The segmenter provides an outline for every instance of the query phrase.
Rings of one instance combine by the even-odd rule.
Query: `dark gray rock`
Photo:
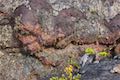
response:
[[[120,60],[105,60],[107,61],[102,61],[99,63],[93,63],[86,65],[82,68],[81,69],[80,73],[82,73],[81,80],[120,80],[120,74],[114,73],[109,72],[114,68],[112,67],[117,66],[115,65],[120,64]]]

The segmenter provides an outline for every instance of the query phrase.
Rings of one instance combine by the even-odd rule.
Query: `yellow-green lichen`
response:
[[[90,54],[95,54],[95,52],[93,48],[86,48],[85,50],[85,54],[92,55]]]
[[[99,52],[98,55],[102,57],[108,57],[110,54],[108,52],[102,51],[104,52]]]

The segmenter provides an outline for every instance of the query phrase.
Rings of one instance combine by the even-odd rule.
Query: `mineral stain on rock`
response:
[[[71,28],[74,26],[74,22],[76,22],[74,21],[79,19],[81,18],[85,18],[85,15],[80,11],[74,8],[71,8],[60,11],[58,16],[54,17],[53,22],[54,20],[55,26],[53,26],[53,30],[54,34],[50,35],[51,34],[47,34],[47,30],[46,32],[42,31],[41,24],[37,23],[39,22],[38,19],[39,16],[36,16],[37,12],[36,8],[34,8],[38,6],[42,8],[37,8],[39,11],[43,9],[46,10],[46,8],[42,5],[45,4],[45,1],[40,1],[40,5],[39,3],[38,5],[39,1],[34,2],[34,1],[29,2],[32,3],[28,6],[31,6],[31,9],[30,9],[24,5],[19,6],[15,11],[15,15],[18,16],[22,17],[21,18],[20,22],[23,23],[21,24],[23,25],[18,27],[25,31],[27,32],[27,31],[31,33],[29,34],[35,36],[37,40],[36,39],[36,43],[37,43],[44,46],[45,44],[45,46],[52,45],[56,44],[59,40],[60,39],[65,37],[69,35],[74,32],[74,29]],[[23,44],[24,44],[24,40],[23,40],[19,37]],[[24,37],[24,35],[20,35],[23,37]],[[36,4],[36,6],[32,6],[34,5]],[[71,18],[76,18],[74,19]],[[27,41],[27,38],[26,39]]]
[[[44,48],[51,47],[61,49],[59,48],[64,48],[68,45],[72,43],[83,44],[90,44],[98,42],[100,44],[108,45],[115,44],[116,42],[120,37],[119,29],[120,23],[119,25],[120,19],[120,18],[119,14],[114,17],[114,18],[109,21],[111,22],[106,22],[106,24],[102,24],[110,31],[106,31],[105,35],[102,35],[102,38],[101,35],[101,31],[99,30],[93,33],[92,31],[92,27],[93,29],[96,27],[92,26],[91,28],[88,28],[88,26],[76,26],[77,23],[82,20],[88,20],[86,14],[78,9],[73,7],[67,9],[63,9],[60,11],[59,12],[57,16],[55,16],[51,15],[51,20],[53,25],[52,28],[54,28],[50,31],[46,29],[46,31],[43,29],[49,27],[47,26],[42,26],[40,21],[39,20],[41,14],[37,14],[39,13],[43,10],[44,10],[49,14],[51,14],[53,9],[50,3],[45,0],[30,0],[28,4],[24,5],[26,4],[21,5],[15,9],[14,14],[16,17],[20,17],[20,24],[18,27],[20,31],[21,32],[16,33],[18,39],[22,42],[23,46],[26,46],[27,50],[31,52],[33,52],[39,50],[43,50]],[[110,2],[111,3],[114,1]],[[25,34],[22,34],[23,33]],[[29,34],[26,34],[27,33]]]

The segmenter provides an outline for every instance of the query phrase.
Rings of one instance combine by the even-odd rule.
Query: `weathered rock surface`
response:
[[[81,68],[81,72],[82,74],[81,79],[84,80],[119,80],[120,78],[120,74],[118,73],[112,73],[111,70],[116,66],[119,64],[120,64],[120,60],[105,60],[107,61],[102,61],[99,63],[92,63],[85,66],[83,67],[85,68]]]
[[[4,48],[8,47],[12,47],[15,46],[15,43],[18,44],[16,43],[18,42],[14,42],[13,31],[12,27],[9,25],[0,25],[0,47]]]
[[[72,57],[76,59],[81,52],[87,47],[92,47],[96,49],[97,50],[95,42],[97,41],[101,44],[99,47],[102,46],[103,49],[110,44],[115,44],[115,46],[119,43],[120,33],[119,35],[120,23],[120,12],[120,1],[118,0],[0,0],[0,49],[4,54],[4,55],[0,57],[0,79],[3,80],[14,80],[12,79],[18,80],[16,79],[25,80],[31,80],[36,77],[36,80],[39,79],[44,76],[58,70],[62,70],[64,64],[64,67],[68,59]],[[110,65],[109,63],[111,62],[107,61],[103,61],[103,63],[90,65],[91,66],[85,66],[91,69],[92,69],[96,67],[96,69],[92,72],[96,74],[99,69],[100,71],[99,75],[93,74],[89,71],[82,75],[82,79],[84,80],[88,79],[93,80],[94,78],[98,78],[102,75],[101,80],[105,80],[107,75],[108,76],[107,78],[113,80],[117,80],[118,75],[109,73],[108,70],[112,68],[111,67],[107,69],[99,68],[99,66],[113,66],[117,63],[119,63],[119,61],[113,61]],[[40,62],[48,64],[46,65],[48,66],[58,61],[62,61],[62,69],[61,66],[57,69],[53,67],[49,69],[43,66]],[[24,46],[24,50],[26,50],[27,55],[30,55],[29,50],[31,51],[42,50],[35,53],[35,56],[40,58],[41,61],[41,62],[30,56],[26,57],[24,51],[18,49],[19,48],[23,48]],[[120,50],[119,45],[116,50],[119,55]],[[21,41],[20,45],[19,46],[17,41]],[[105,74],[105,75],[104,77],[101,73]],[[18,45],[17,47],[16,47],[16,43]],[[116,41],[117,39],[117,43],[116,45]],[[13,48],[17,48],[17,50]],[[19,55],[22,54],[24,55]]]
[[[15,34],[18,35],[18,39],[23,43],[23,46],[27,45],[28,50],[34,51],[38,50],[43,47],[47,47],[49,46],[57,48],[63,48],[70,44],[71,43],[85,44],[86,43],[93,43],[97,41],[100,43],[105,44],[112,44],[116,42],[116,41],[119,37],[119,27],[117,27],[120,20],[119,20],[119,0],[114,1],[112,0],[111,1],[107,0],[103,1],[104,0],[94,1],[95,0],[87,1],[80,1],[74,0],[69,1],[65,1],[55,0],[57,1],[37,0],[18,1],[7,3],[12,5],[9,8],[6,4],[5,6],[5,4],[7,0],[3,1],[1,1],[1,11],[2,13],[6,13],[6,11],[8,11],[8,15],[15,18],[17,17],[17,20],[19,17],[18,23],[20,20],[20,24],[18,27],[20,31]],[[11,10],[13,4],[15,6],[9,14],[9,10]],[[109,16],[108,13],[112,13]],[[108,22],[104,22],[104,18],[106,21]],[[16,4],[20,3],[19,4],[19,5]],[[118,18],[114,18],[117,17],[118,17]],[[114,28],[112,27],[115,26]],[[30,41],[28,40],[31,39]]]
[[[16,8],[15,12],[15,16],[19,16],[21,18],[20,22],[23,24],[19,26],[19,28],[24,34],[18,33],[19,34],[18,39],[24,44],[22,45],[30,44],[27,46],[28,50],[33,51],[40,49],[41,47],[45,47],[49,46],[57,48],[63,48],[70,44],[72,42],[79,43],[77,44],[93,43],[97,41],[102,44],[114,44],[119,37],[120,36],[119,31],[119,14],[114,14],[114,16],[109,15],[111,16],[109,17],[115,17],[111,20],[111,18],[102,15],[100,14],[104,14],[104,10],[100,12],[99,8],[101,7],[106,8],[102,2],[100,0],[96,2],[96,5],[99,4],[98,9],[92,9],[90,3],[93,4],[91,0],[91,2],[87,1],[85,2],[83,1],[75,2],[79,4],[75,6],[70,5],[68,8],[62,8],[59,10],[58,8],[58,14],[56,15],[51,14],[54,12],[54,7],[49,1],[45,1],[41,0],[42,1],[36,0],[37,1],[30,0],[28,5],[26,5],[24,4]],[[80,7],[79,9],[80,6],[84,8],[82,5],[82,3],[88,4],[89,8],[93,10],[83,11]],[[58,1],[55,1],[54,4],[59,5],[62,3]],[[106,2],[106,5],[108,4],[109,5],[107,8],[114,6],[114,5],[111,6],[109,4],[111,3],[106,1],[104,3]],[[50,24],[46,24],[49,22],[43,18],[51,19],[50,20]],[[33,38],[31,38],[27,37],[32,34]],[[104,19],[111,21],[109,22],[105,22]],[[118,1],[114,1],[116,2],[111,2],[114,4]],[[45,3],[48,6],[44,6]],[[28,41],[24,43],[24,40]],[[29,39],[33,40],[31,41],[29,41]],[[36,46],[36,49],[33,48]],[[72,4],[71,2],[68,3]],[[110,19],[107,19],[105,18],[109,18]],[[117,23],[114,22],[118,21],[117,22]],[[40,8],[35,8],[38,7]],[[119,7],[118,10],[119,12]],[[27,34],[24,33],[29,33]]]

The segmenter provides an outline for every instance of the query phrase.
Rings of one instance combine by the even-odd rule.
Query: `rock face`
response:
[[[68,45],[72,43],[83,45],[81,44],[91,44],[97,42],[100,44],[105,45],[111,45],[115,44],[120,37],[120,26],[119,21],[120,23],[120,17],[119,13],[115,15],[112,19],[108,19],[109,21],[103,17],[102,14],[99,18],[100,13],[96,12],[98,11],[94,9],[91,11],[92,10],[88,11],[90,12],[84,11],[78,7],[83,5],[80,3],[85,3],[84,1],[82,2],[83,1],[75,2],[79,4],[77,5],[79,6],[70,6],[66,8],[58,9],[57,15],[55,15],[53,14],[55,6],[54,8],[53,4],[60,4],[59,0],[54,2],[51,4],[49,1],[45,0],[29,0],[28,3],[29,4],[23,4],[17,7],[14,12],[14,16],[17,20],[18,23],[19,21],[18,28],[16,35],[18,39],[22,42],[23,46],[24,47],[25,47],[27,51],[34,52],[40,50],[42,51],[47,48],[55,48],[59,49],[64,48]],[[103,2],[110,5],[112,2],[113,4],[117,2],[112,1],[108,1]],[[50,22],[50,24],[47,24],[48,19]],[[35,54],[38,58],[41,57],[39,56]],[[105,6],[102,4],[101,4],[101,5]],[[44,19],[45,17],[46,19],[46,20]]]
[[[20,18],[20,23],[21,23],[18,28],[19,28],[20,32],[16,33],[18,34],[18,39],[24,44],[22,45],[27,45],[27,49],[31,51],[35,51],[40,49],[43,47],[51,47],[49,46],[56,48],[64,48],[72,42],[79,44],[83,44],[87,43],[88,44],[93,43],[97,41],[101,44],[114,44],[119,37],[120,36],[119,31],[119,24],[120,20],[119,15],[118,13],[110,22],[104,21],[104,18],[101,18],[104,16],[99,17],[99,13],[98,12],[98,16],[96,11],[92,12],[92,11],[89,13],[91,17],[87,16],[89,14],[85,11],[83,11],[78,7],[77,6],[82,6],[81,2],[82,3],[86,3],[81,1],[77,2],[75,2],[79,4],[76,6],[70,6],[66,8],[58,9],[57,15],[53,15],[54,9],[55,8],[53,4],[52,6],[53,3],[57,5],[58,4],[59,6],[61,2],[59,2],[59,0],[52,3],[52,5],[49,1],[45,0],[29,0],[28,3],[29,4],[25,4],[18,6],[14,12],[14,14],[15,16]],[[44,18],[50,19],[50,24],[47,24],[47,20],[44,20]],[[114,1],[109,1],[108,4],[115,3]],[[95,19],[91,20],[92,18],[96,18],[94,16],[98,17]],[[93,24],[90,23],[93,22]]]
[[[5,79],[6,80],[20,79],[25,80],[32,75],[36,76],[36,74],[41,77],[43,77],[44,76],[40,73],[45,73],[47,70],[41,64],[37,64],[37,61],[29,56],[27,58],[23,55],[19,56],[18,54],[20,53],[30,55],[30,53],[34,52],[34,54],[41,62],[46,64],[49,65],[55,66],[62,61],[62,63],[64,63],[72,56],[73,58],[77,58],[79,54],[81,54],[82,49],[88,47],[94,47],[99,46],[94,43],[98,42],[100,46],[104,46],[101,49],[107,46],[110,46],[114,44],[118,47],[114,50],[116,51],[118,55],[120,51],[120,47],[116,45],[119,44],[120,32],[119,33],[120,25],[120,1],[118,0],[0,0],[0,51],[5,51],[5,53],[0,59],[0,71],[2,76],[0,76],[1,80]],[[17,52],[13,49],[18,47],[20,48],[24,48],[25,52],[21,50]],[[34,71],[35,69],[35,74],[32,74],[32,70]],[[51,74],[51,70],[47,72]],[[10,48],[12,50],[6,50]],[[54,73],[54,68],[53,71]],[[39,76],[38,79],[39,80]]]

